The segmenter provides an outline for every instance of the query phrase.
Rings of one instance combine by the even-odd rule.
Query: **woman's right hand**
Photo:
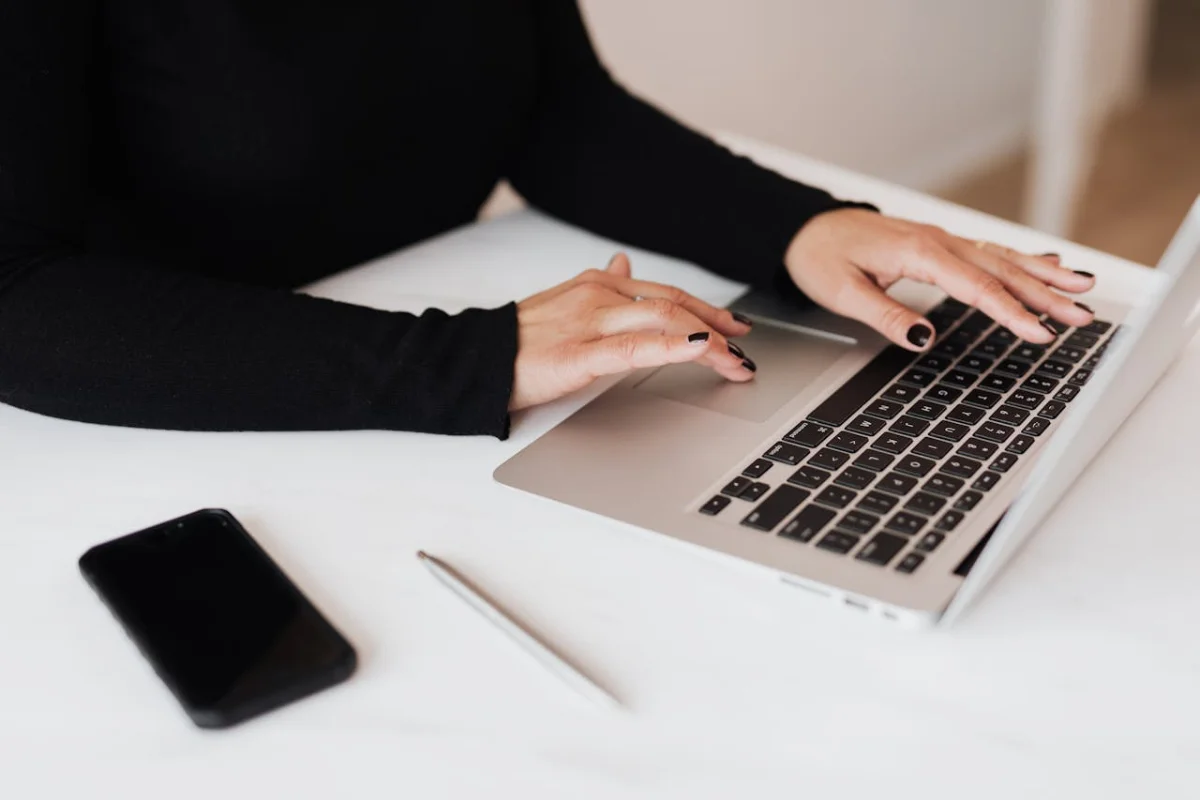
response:
[[[618,253],[604,270],[588,270],[571,280],[522,301],[517,306],[519,338],[510,410],[517,410],[553,400],[585,387],[600,376],[622,373],[641,368],[692,361],[707,365],[729,381],[742,382],[752,379],[756,366],[728,337],[748,334],[750,325],[727,310],[712,306],[675,287],[632,279],[628,257]]]

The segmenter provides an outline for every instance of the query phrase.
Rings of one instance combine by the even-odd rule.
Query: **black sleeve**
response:
[[[508,173],[511,184],[529,203],[569,222],[632,245],[686,259],[732,279],[762,287],[793,291],[782,266],[787,245],[806,221],[821,212],[844,207],[874,208],[865,204],[841,202],[822,190],[796,183],[731,152],[627,92],[610,77],[595,54],[575,0],[537,0],[538,96],[534,125]]]
[[[83,421],[131,426],[201,430],[400,429],[445,433],[506,435],[517,336],[514,306],[449,316],[433,310],[418,316],[387,312],[280,291],[242,286],[89,253],[84,240],[89,146],[87,85],[96,3],[92,0],[5,0],[0,6],[0,401],[41,413]]]

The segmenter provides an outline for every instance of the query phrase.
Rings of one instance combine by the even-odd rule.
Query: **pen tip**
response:
[[[416,555],[419,559],[424,560],[428,558],[427,554],[422,550],[418,550]]]

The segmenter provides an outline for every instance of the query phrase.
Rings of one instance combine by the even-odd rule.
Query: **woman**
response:
[[[882,289],[904,276],[935,283],[1036,343],[1053,338],[1025,305],[1076,326],[1090,322],[1091,312],[1054,291],[1085,292],[1093,279],[1041,258],[965,241],[932,227],[896,220],[788,180],[733,155],[622,90],[598,63],[573,0],[6,0],[0,19],[0,401],[63,418],[120,425],[202,430],[393,429],[506,436],[510,411],[557,398],[602,375],[678,361],[700,361],[732,381],[750,380],[756,365],[729,339],[748,332],[747,322],[672,287],[634,281],[624,258],[514,305],[454,315],[391,313],[299,295],[291,289],[471,220],[498,178],[505,177],[535,207],[600,234],[690,260],[738,281],[795,292],[872,325],[902,347],[924,350],[933,335],[927,320],[887,298]]]

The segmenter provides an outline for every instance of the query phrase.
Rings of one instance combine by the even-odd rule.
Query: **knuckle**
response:
[[[653,314],[657,317],[664,320],[671,320],[679,313],[680,307],[670,300],[663,298],[653,298],[645,301]]]
[[[579,299],[590,304],[598,304],[601,299],[605,298],[608,294],[608,290],[598,283],[592,282],[586,282],[575,287],[572,291]]]
[[[896,305],[890,305],[883,310],[879,321],[883,331],[890,331],[898,335],[902,335],[906,333],[909,326],[908,322],[911,312],[906,308]]]
[[[604,273],[600,270],[596,268],[589,268],[581,273],[576,279],[582,282],[595,282],[600,280]]]
[[[923,231],[917,230],[903,233],[902,245],[903,249],[913,255],[924,258],[933,256],[938,250],[937,242],[932,235]]]
[[[665,299],[670,302],[677,305],[683,305],[690,297],[687,292],[677,287],[671,286],[665,286]]]
[[[1002,302],[1008,298],[1008,294],[1004,286],[999,279],[989,274],[985,274],[977,278],[974,283],[975,293],[975,304],[985,301]]]
[[[611,355],[627,366],[632,366],[636,358],[639,348],[639,343],[637,337],[631,334],[624,334],[613,338],[610,347]]]

